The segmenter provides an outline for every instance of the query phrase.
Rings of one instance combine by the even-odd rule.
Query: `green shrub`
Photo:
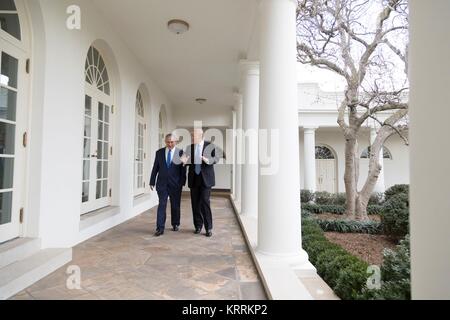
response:
[[[339,194],[335,194],[332,198],[332,204],[336,205],[340,205],[344,206],[346,203],[346,193],[337,193]]]
[[[393,237],[400,238],[404,237],[409,231],[409,195],[405,193],[400,193],[391,197],[384,203],[381,214],[381,220],[383,224],[385,233]]]
[[[329,205],[327,204],[332,204],[333,196],[331,193],[324,191],[320,191],[322,192],[316,192],[315,195],[315,203],[319,205],[325,205],[323,204]]]
[[[380,192],[375,192],[377,193],[372,193],[372,194],[369,199],[368,204],[369,205],[374,205],[379,206],[383,204],[383,200],[384,194]]]
[[[367,214],[371,215],[380,214],[381,214],[382,210],[382,205],[368,205],[367,208]]]
[[[309,190],[301,190],[300,199],[301,197],[301,202],[302,204],[306,204],[311,202],[314,201],[314,192],[313,192]]]
[[[352,255],[338,245],[328,241],[319,225],[311,219],[304,219],[302,222],[302,239],[303,247],[308,254],[311,262],[317,269],[318,273],[330,286],[339,297],[343,299],[358,299],[362,298],[362,293],[366,282],[367,276],[366,272],[367,268],[367,263]]]
[[[382,233],[383,229],[382,224],[378,222],[372,221],[365,221],[343,220],[323,220],[317,219],[316,221],[322,229],[322,230],[327,231],[337,232],[344,233],[359,233],[374,234],[378,234]]]
[[[364,290],[365,299],[377,299],[400,300],[411,300],[410,267],[410,252],[409,235],[407,235],[404,240],[402,240],[395,250],[385,249],[383,254],[384,256],[384,260],[381,269],[382,284],[380,290]]]
[[[402,193],[410,195],[409,194],[409,185],[405,184],[398,184],[400,185],[395,185],[389,188],[385,191],[385,201],[387,201],[392,197],[398,194]]]

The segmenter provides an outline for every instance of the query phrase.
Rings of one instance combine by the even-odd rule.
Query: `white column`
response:
[[[254,191],[258,188],[258,139],[259,117],[259,62],[243,60],[240,63],[242,79],[243,109],[243,124],[244,136],[243,157],[244,161],[242,169],[242,191],[241,214],[256,217],[258,214],[258,193]]]
[[[236,144],[236,186],[235,184],[236,192],[235,203],[237,207],[238,211],[241,211],[242,187],[242,143],[240,135],[238,133]],[[242,95],[239,93],[235,93],[235,100],[237,112],[237,131],[242,130]]]
[[[450,299],[450,282],[449,278],[450,262],[449,237],[450,215],[450,150],[449,146],[450,128],[449,124],[450,114],[450,46],[449,41],[450,19],[450,2],[446,0],[425,1],[421,0],[410,0],[410,58],[409,62],[410,78],[410,149],[411,172],[410,189],[411,265],[412,299]]]
[[[381,148],[379,156],[379,162],[382,168],[382,169],[377,180],[377,182],[374,189],[374,192],[381,192],[381,193],[385,192],[385,188],[384,169],[384,163],[383,148]],[[371,127],[370,130],[370,144],[371,146],[374,142],[376,138],[377,134],[377,130],[375,127]]]
[[[236,198],[236,148],[237,148],[235,135],[237,131],[237,113],[236,106],[234,106],[232,112],[232,125],[233,135],[231,135],[232,140],[231,144],[232,148],[232,171],[231,180],[232,178],[231,185],[231,194],[233,199],[235,200]],[[228,134],[227,138],[230,137]]]
[[[315,132],[318,127],[305,127],[304,130],[304,189],[309,190],[315,192],[316,190],[316,170],[315,147]]]
[[[260,129],[278,132],[280,137],[276,141],[278,152],[272,155],[278,163],[276,172],[271,175],[259,175],[259,203],[257,251],[263,254],[277,256],[296,256],[306,261],[307,257],[301,246],[300,196],[299,147],[297,91],[296,64],[296,0],[261,0],[259,5],[260,57]],[[264,167],[260,164],[260,173]],[[261,140],[261,145],[268,142]]]

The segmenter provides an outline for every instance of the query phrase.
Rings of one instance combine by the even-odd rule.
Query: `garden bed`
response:
[[[345,218],[342,215],[330,213],[320,213],[318,214],[314,214],[314,217],[321,220],[341,220]],[[370,215],[368,216],[371,221],[380,222],[381,220],[381,219],[379,215],[373,214],[375,215]]]
[[[381,265],[383,261],[383,248],[395,249],[396,242],[384,235],[373,235],[369,234],[347,233],[325,232],[325,235],[328,240],[341,246],[349,252],[365,261],[371,265]]]

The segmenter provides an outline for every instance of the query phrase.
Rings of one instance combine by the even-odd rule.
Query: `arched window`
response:
[[[335,157],[333,153],[328,147],[324,146],[316,146],[315,149],[315,153],[316,159],[335,159]]]
[[[392,155],[388,148],[384,146],[383,149],[383,158],[386,159],[391,159],[392,161]],[[362,152],[360,158],[363,159],[369,159],[370,157],[370,146],[369,146]]]
[[[14,0],[1,0],[0,5],[0,25],[1,29],[15,38],[21,41],[21,31],[18,12],[15,5]]]
[[[86,82],[108,95],[110,95],[110,88],[108,72],[106,66],[102,57],[99,53],[97,49],[93,47],[90,47],[87,57],[85,66],[85,70]]]
[[[165,140],[164,132],[163,121],[162,110],[159,114],[159,146],[160,148],[164,147],[164,138]]]
[[[111,185],[112,151],[112,130],[113,100],[107,67],[103,58],[97,48],[91,46],[88,51],[85,64],[85,101],[84,112],[85,116],[84,135],[83,166],[82,195],[82,214],[110,205],[112,193]]]
[[[145,136],[146,128],[144,106],[144,102],[140,90],[138,90],[136,95],[135,110],[136,114],[135,129],[135,164],[134,173],[135,177],[134,181],[134,192],[135,196],[139,195],[145,192],[144,167],[144,162],[146,157],[145,150]]]

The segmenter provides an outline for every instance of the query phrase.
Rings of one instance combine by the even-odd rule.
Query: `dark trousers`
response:
[[[213,229],[212,212],[211,214],[210,202],[211,188],[207,188],[204,186],[202,177],[195,175],[193,188],[192,186],[191,191],[191,200],[193,215],[193,220],[195,228],[201,230],[204,225],[206,231]]]
[[[164,231],[165,227],[166,220],[166,216],[167,200],[170,196],[171,212],[171,222],[172,226],[180,226],[180,210],[181,194],[182,188],[178,187],[169,187],[162,190],[158,190],[159,203],[157,213],[157,230]]]

